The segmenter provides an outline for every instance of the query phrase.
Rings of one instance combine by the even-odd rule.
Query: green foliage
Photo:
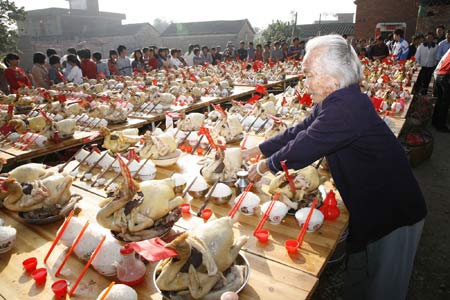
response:
[[[271,23],[262,33],[262,37],[266,43],[268,41],[286,40],[291,37],[292,26],[289,22],[285,22],[278,20],[276,21]]]
[[[13,51],[17,51],[17,43],[18,35],[17,26],[17,22],[25,20],[26,16],[26,13],[23,7],[18,8],[13,1],[5,0],[0,0],[0,55]]]

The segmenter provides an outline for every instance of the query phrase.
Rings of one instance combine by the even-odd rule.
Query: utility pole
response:
[[[297,21],[298,14],[296,11],[295,13],[293,12],[292,11],[294,19],[293,22],[291,35],[291,39],[293,39],[296,31]]]

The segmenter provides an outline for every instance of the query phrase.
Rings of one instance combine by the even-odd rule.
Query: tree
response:
[[[266,42],[269,41],[275,41],[286,40],[291,37],[292,26],[289,22],[285,22],[278,20],[274,22],[273,22],[262,32],[262,36]]]
[[[17,21],[24,21],[26,17],[26,13],[24,7],[17,7],[13,1],[5,0],[1,0],[0,3],[0,55],[12,51],[17,51],[17,42],[18,36]]]
[[[167,27],[173,22],[171,21],[170,23],[164,19],[156,18],[155,18],[153,22],[153,26],[161,33],[167,29]]]

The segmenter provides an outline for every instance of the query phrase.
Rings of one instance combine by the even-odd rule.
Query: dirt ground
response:
[[[428,127],[434,138],[434,149],[431,159],[424,162],[419,166],[413,169],[415,175],[421,187],[427,203],[428,211],[421,240],[416,258],[415,268],[411,279],[408,300],[450,300],[450,134],[438,132]],[[343,262],[336,265],[327,266],[320,279],[319,285],[312,299],[317,300],[337,300],[342,299],[344,266]]]

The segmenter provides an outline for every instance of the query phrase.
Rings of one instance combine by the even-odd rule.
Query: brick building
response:
[[[356,12],[355,33],[355,37],[364,39],[373,38],[375,34],[375,30],[377,23],[406,23],[406,28],[405,37],[409,40],[414,33],[415,35],[418,10],[418,4],[416,0],[354,0],[355,4],[357,5]]]
[[[416,31],[423,33],[430,32],[434,32],[436,27],[439,25],[445,25],[446,29],[450,29],[450,0],[423,0],[419,1],[418,0],[419,6]]]
[[[161,40],[163,45],[170,48],[179,48],[186,51],[189,44],[194,44],[205,45],[209,47],[220,45],[224,49],[228,41],[231,41],[235,47],[239,46],[239,42],[243,40],[247,42],[253,41],[255,32],[249,21],[245,19],[243,20],[221,21],[191,22],[192,23],[172,23],[161,35]]]

